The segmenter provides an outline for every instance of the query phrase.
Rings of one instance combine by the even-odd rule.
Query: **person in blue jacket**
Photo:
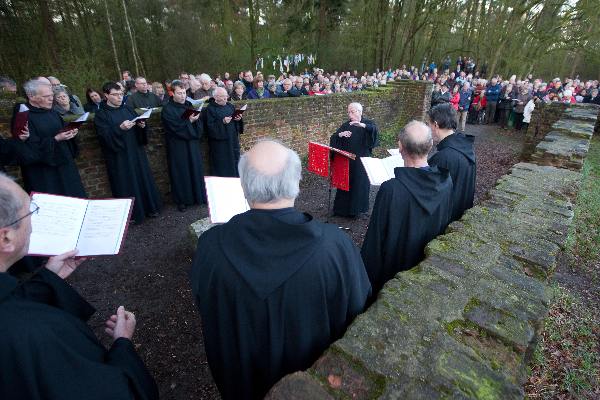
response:
[[[487,88],[486,93],[487,102],[486,109],[486,119],[485,123],[487,124],[494,121],[496,109],[497,104],[501,89],[501,86],[496,77],[492,78],[490,86]]]

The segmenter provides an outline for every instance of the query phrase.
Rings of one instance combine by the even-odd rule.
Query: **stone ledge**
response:
[[[449,226],[446,233],[428,244],[424,261],[411,270],[399,273],[385,285],[374,304],[351,324],[344,336],[333,344],[307,371],[284,377],[270,392],[268,399],[286,399],[294,394],[287,389],[300,375],[309,387],[316,388],[319,384],[323,392],[312,391],[309,399],[435,399],[439,398],[484,399],[521,399],[525,395],[522,386],[526,379],[526,366],[531,356],[550,303],[547,281],[554,271],[558,254],[564,245],[573,214],[571,200],[577,193],[581,177],[579,170],[589,148],[589,139],[579,138],[580,130],[573,133],[562,131],[553,132],[536,148],[539,164],[519,163],[512,168],[510,173],[499,180],[486,201],[470,210],[459,220]],[[567,107],[558,128],[593,126],[594,121],[588,107]],[[543,165],[553,161],[557,166]]]

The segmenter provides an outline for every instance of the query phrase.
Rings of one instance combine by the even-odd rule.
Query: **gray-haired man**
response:
[[[206,354],[214,379],[224,399],[247,399],[262,398],[273,384],[286,374],[308,368],[331,343],[342,335],[346,327],[363,308],[371,289],[357,247],[337,227],[318,222],[309,215],[293,209],[301,176],[301,161],[296,153],[273,141],[262,141],[240,158],[239,169],[243,190],[252,210],[234,217],[226,224],[212,228],[200,237],[191,273],[192,289],[201,314]]]
[[[134,315],[121,307],[106,321],[106,331],[114,341],[108,352],[96,338],[86,322],[95,311],[75,290],[64,281],[81,263],[84,259],[74,259],[75,250],[50,258],[47,264],[27,280],[20,283],[6,271],[28,252],[31,229],[31,215],[40,210],[19,186],[5,175],[0,172],[0,369],[2,373],[0,380],[0,399],[58,399],[62,400],[81,399],[114,399],[149,400],[158,399],[158,391],[155,383],[139,357],[131,340],[136,324]]]

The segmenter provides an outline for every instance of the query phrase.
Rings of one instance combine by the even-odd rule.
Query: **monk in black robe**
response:
[[[161,199],[153,178],[146,153],[143,146],[147,143],[147,127],[144,121],[131,121],[138,116],[131,107],[122,104],[122,93],[118,85],[111,83],[106,83],[103,89],[107,97],[106,101],[101,103],[101,108],[96,112],[94,120],[105,160],[112,193],[114,197],[135,197],[132,219],[137,223],[141,223],[146,216],[154,217],[158,215],[162,205]]]
[[[330,139],[330,146],[339,149],[356,154],[356,160],[349,160],[349,191],[337,189],[333,209],[334,215],[346,217],[354,217],[369,210],[369,202],[370,182],[359,157],[371,157],[373,148],[379,146],[378,130],[373,121],[362,117],[362,106],[358,103],[351,103],[348,107],[349,120],[340,126]]]
[[[420,122],[413,121],[404,128],[400,135],[399,148],[404,161],[405,167],[394,169],[395,177],[383,183],[378,192],[361,252],[373,289],[376,294],[386,282],[399,272],[416,266],[423,258],[425,245],[444,231],[448,224],[451,215],[452,197],[452,182],[448,171],[427,164],[427,155],[432,146],[431,132],[427,126]]]
[[[188,109],[192,108],[190,103],[186,101],[186,90],[181,83],[176,82],[172,85],[173,97],[162,109],[161,117],[165,132],[166,143],[172,196],[180,211],[185,210],[186,206],[205,203],[206,197],[203,169],[203,163],[200,146],[200,141],[203,131],[202,123],[199,119],[200,115],[192,115],[182,120],[182,114]]]
[[[27,252],[31,227],[29,196],[15,183],[0,175],[0,193],[5,201],[0,205],[2,217],[0,233],[0,344],[0,399],[52,400],[85,400],[128,399],[149,400],[158,399],[158,391],[155,383],[139,357],[131,340],[135,326],[134,315],[121,308],[107,322],[107,332],[115,339],[110,350],[106,350],[86,323],[95,310],[72,288],[64,280],[82,261],[71,258],[77,253],[73,251],[49,259],[47,265],[29,279],[20,283],[6,272],[7,268]],[[21,207],[17,214],[11,206],[20,203]],[[19,224],[10,224],[18,219]]]
[[[153,108],[162,106],[162,102],[160,98],[154,93],[149,90],[149,85],[144,77],[137,77],[135,81],[136,92],[132,94],[128,97],[127,104],[134,109],[139,108]]]
[[[228,223],[214,227],[200,237],[191,272],[191,286],[201,314],[205,348],[210,368],[224,400],[262,399],[272,385],[286,374],[308,368],[332,342],[342,336],[347,326],[363,308],[370,291],[370,285],[358,250],[347,236],[336,227],[316,221],[309,215],[293,209],[301,173],[301,162],[295,153],[274,142],[261,142],[243,156],[240,162],[240,174],[245,195],[252,209],[231,219]]]
[[[429,159],[429,163],[449,170],[453,183],[453,208],[451,222],[460,219],[465,211],[473,206],[476,180],[476,159],[473,145],[474,141],[474,136],[455,132],[456,127],[455,110],[449,105],[441,105],[433,108],[429,111],[429,124],[432,130],[434,138],[438,141],[436,153]]]
[[[60,132],[66,125],[59,114],[52,109],[53,96],[51,86],[38,80],[33,80],[26,83],[25,87],[29,101],[26,105],[29,109],[28,125],[29,137],[24,143],[25,147],[21,153],[29,158],[28,162],[21,163],[21,169],[24,186],[27,192],[39,192],[85,198],[87,196],[77,167],[74,160],[78,153],[78,147],[74,138],[78,134],[78,129]]]
[[[231,118],[235,111],[235,106],[227,101],[228,96],[226,90],[222,88],[217,88],[206,109],[206,122],[208,138],[211,170],[211,174],[215,176],[231,177],[235,177],[239,176],[238,169],[238,163],[240,156],[240,152],[239,135],[243,133],[243,121],[241,115],[235,119]]]

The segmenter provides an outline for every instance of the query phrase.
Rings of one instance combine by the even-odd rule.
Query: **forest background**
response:
[[[524,76],[529,73],[549,79],[556,76],[600,79],[600,0],[136,0],[5,0],[0,3],[0,75],[9,76],[18,82],[35,75],[55,75],[80,94],[87,86],[98,87],[106,80],[120,79],[120,71],[125,69],[153,80],[173,79],[182,71],[194,73],[207,72],[213,75],[254,68],[257,57],[265,58],[263,72],[273,73],[272,58],[300,53],[316,55],[316,65],[329,71],[353,70],[368,71],[414,65],[420,67],[424,59],[433,60],[440,66],[448,54],[454,67],[458,56],[473,57],[479,66],[486,64],[488,76],[495,74]]]

